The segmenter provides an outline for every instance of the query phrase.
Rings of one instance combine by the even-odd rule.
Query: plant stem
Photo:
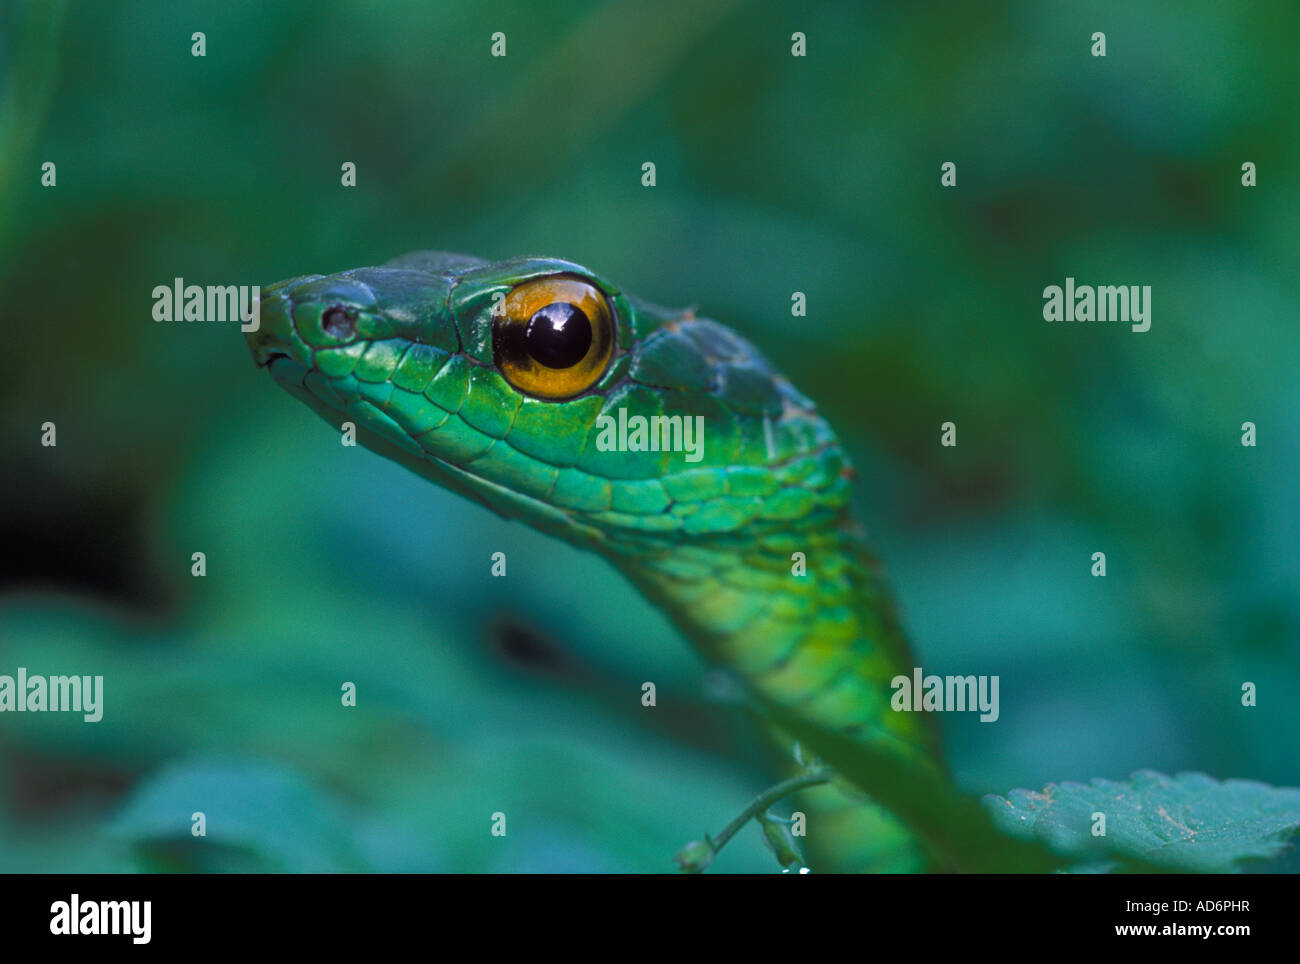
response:
[[[827,768],[819,768],[786,780],[768,789],[754,799],[717,837],[711,838],[715,852],[719,851],[751,819],[768,808],[781,799],[800,790],[829,782],[831,778],[831,771]]]

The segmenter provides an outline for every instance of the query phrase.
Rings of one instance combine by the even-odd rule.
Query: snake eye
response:
[[[540,398],[557,399],[578,395],[596,382],[605,371],[613,350],[614,328],[612,312],[603,294],[589,282],[572,276],[556,275],[527,281],[515,286],[501,303],[493,325],[493,347],[496,364],[508,382],[521,391]]]

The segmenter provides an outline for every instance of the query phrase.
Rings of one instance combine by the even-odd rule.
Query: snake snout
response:
[[[260,322],[257,330],[245,332],[246,341],[257,365],[261,367],[268,367],[278,358],[292,357],[292,323],[283,297],[264,293],[260,305]]]
[[[313,368],[316,352],[347,348],[357,341],[375,337],[375,327],[383,326],[376,316],[374,295],[365,284],[347,278],[336,277],[307,277],[271,286],[263,292],[261,300],[261,323],[258,330],[247,334],[248,342],[257,363],[264,368],[270,366],[277,357],[286,357],[307,368]]]

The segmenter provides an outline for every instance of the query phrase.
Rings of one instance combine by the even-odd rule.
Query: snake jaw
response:
[[[260,368],[270,368],[276,361],[290,359],[292,358],[287,353],[277,350],[270,350],[268,351],[254,352],[256,363]]]
[[[294,331],[290,304],[286,296],[300,279],[291,279],[268,287],[262,293],[259,300],[259,328],[245,332],[246,342],[258,368],[271,368],[274,362],[283,358],[294,359],[292,348],[294,340],[298,340]],[[296,359],[301,365],[305,359]]]

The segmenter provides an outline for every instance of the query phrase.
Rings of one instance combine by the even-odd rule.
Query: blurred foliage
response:
[[[67,714],[0,717],[0,869],[672,870],[675,850],[738,813],[771,772],[749,720],[712,694],[701,664],[661,617],[601,562],[501,521],[364,452],[341,450],[328,427],[257,372],[233,326],[154,324],[150,291],[178,276],[197,284],[252,284],[380,262],[412,248],[441,248],[497,257],[544,253],[586,263],[648,300],[695,305],[750,337],[828,412],[859,466],[862,514],[889,569],[922,667],[1002,676],[1002,720],[943,719],[950,760],[964,788],[984,792],[1156,768],[1300,784],[1294,695],[1300,687],[1300,561],[1297,218],[1296,4],[962,3],[514,2],[52,3],[0,3],[0,287],[5,305],[0,474],[0,671],[103,673],[106,721],[90,726]],[[1042,323],[1041,290],[1065,279],[1153,286],[1152,331]],[[752,826],[712,869],[776,871]],[[191,810],[225,816],[202,851],[187,838]],[[660,706],[646,711],[637,701],[642,680],[658,682]],[[487,557],[506,550],[511,577],[489,579]],[[807,292],[809,318],[791,326],[792,290]],[[938,446],[939,423],[958,422],[959,447]],[[939,163],[957,162],[958,187],[939,189]],[[340,710],[341,681],[358,683],[357,709]],[[1092,31],[1107,31],[1108,57],[1087,56]],[[38,445],[41,422],[58,423],[58,448]],[[1109,576],[1089,577],[1091,552],[1107,552]],[[788,56],[793,30],[808,34],[808,57]],[[208,553],[207,578],[188,575],[192,551]],[[1259,424],[1259,447],[1239,445],[1244,420]],[[1259,707],[1240,707],[1244,680],[1259,685]],[[357,163],[357,188],[339,187],[340,164]],[[507,33],[508,57],[487,55],[495,30]],[[504,841],[487,832],[496,810],[510,819]],[[640,187],[643,161],[658,164],[658,187]],[[1258,165],[1259,187],[1240,186],[1243,161]],[[57,163],[58,187],[40,187],[45,160]],[[207,57],[189,54],[196,30],[207,33]]]

